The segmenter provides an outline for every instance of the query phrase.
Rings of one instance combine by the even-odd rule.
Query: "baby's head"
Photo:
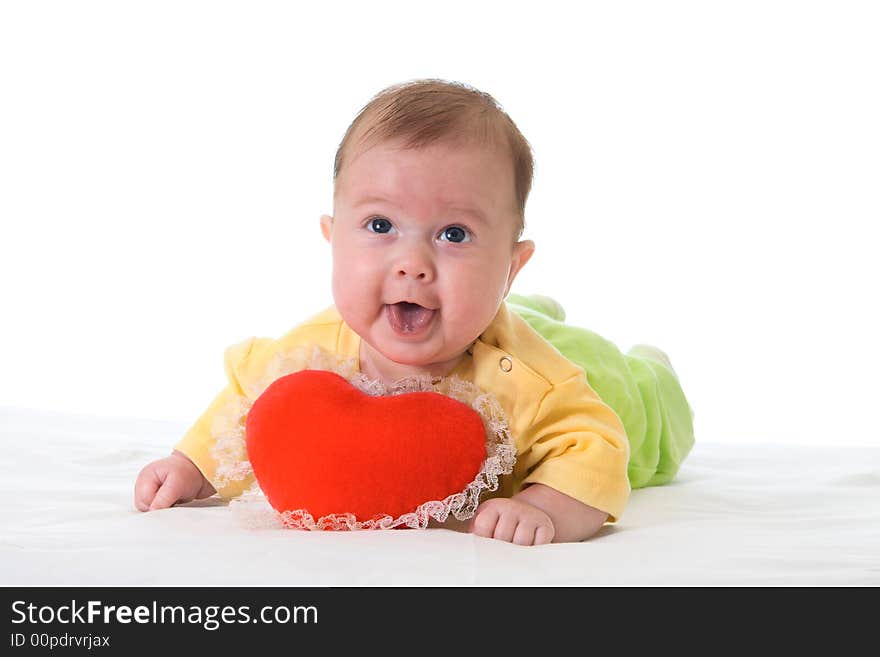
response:
[[[343,319],[362,339],[362,357],[378,371],[403,375],[420,372],[444,375],[453,368],[468,347],[490,325],[516,276],[535,250],[532,241],[519,241],[524,225],[524,210],[532,179],[533,161],[529,144],[491,96],[462,84],[436,80],[420,80],[390,87],[377,94],[360,112],[349,127],[336,154],[334,176],[334,216],[321,217],[322,232],[333,248],[333,299]]]

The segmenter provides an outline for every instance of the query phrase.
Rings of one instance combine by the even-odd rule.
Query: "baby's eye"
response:
[[[441,233],[441,240],[448,241],[455,243],[462,243],[471,241],[471,236],[468,230],[460,226],[455,225],[445,228]]]
[[[373,217],[368,221],[367,228],[372,232],[383,234],[388,233],[391,229],[393,227],[390,221],[381,217]]]

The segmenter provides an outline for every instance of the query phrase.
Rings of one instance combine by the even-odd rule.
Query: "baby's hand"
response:
[[[478,536],[497,539],[521,545],[539,545],[551,542],[555,534],[555,527],[549,515],[540,509],[525,502],[508,498],[492,498],[480,504],[471,523],[471,531]]]
[[[211,496],[216,492],[214,488],[204,477],[196,466],[182,453],[174,451],[170,456],[150,463],[141,470],[135,484],[135,505],[139,512],[167,508],[179,502],[186,502]]]

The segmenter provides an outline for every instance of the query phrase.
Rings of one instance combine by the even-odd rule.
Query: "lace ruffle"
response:
[[[429,391],[446,395],[471,407],[481,416],[486,434],[486,458],[475,478],[464,489],[441,500],[426,501],[413,511],[395,518],[385,515],[362,521],[351,514],[331,514],[315,519],[306,509],[279,513],[270,506],[256,481],[242,496],[233,500],[230,505],[246,525],[253,527],[281,526],[300,529],[323,530],[389,529],[397,527],[426,528],[431,518],[443,523],[451,513],[459,521],[473,517],[483,491],[497,491],[500,476],[512,473],[515,460],[515,449],[505,414],[495,397],[482,391],[472,383],[457,377],[433,378],[429,374],[402,378],[389,387],[357,371],[356,359],[343,359],[316,346],[308,348],[299,348],[287,354],[277,354],[268,364],[262,377],[244,391],[246,395],[232,401],[224,412],[215,417],[211,430],[215,442],[212,453],[218,465],[213,483],[218,490],[235,481],[242,481],[254,474],[247,457],[245,431],[246,417],[253,403],[272,382],[285,375],[307,369],[332,371],[347,379],[351,384],[370,396],[380,396]]]

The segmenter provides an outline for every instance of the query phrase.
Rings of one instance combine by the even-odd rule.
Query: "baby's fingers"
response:
[[[156,493],[148,510],[156,510],[172,507],[176,502],[181,501],[184,485],[179,476],[174,472],[170,472]]]
[[[520,523],[518,515],[509,510],[505,513],[502,513],[496,524],[493,538],[507,542],[513,542],[514,536]]]
[[[541,545],[551,543],[555,535],[555,528],[542,525],[535,530],[535,536],[534,545]]]
[[[519,522],[514,533],[512,542],[517,545],[528,546],[535,544],[536,528],[534,524],[526,522]]]
[[[157,491],[161,487],[162,482],[155,468],[148,466],[141,471],[136,480],[134,493],[135,503],[135,507],[140,511],[148,511]]]
[[[475,535],[487,538],[492,538],[494,534],[496,525],[500,514],[494,507],[487,505],[484,509],[479,509],[476,516],[472,522],[472,531]]]

